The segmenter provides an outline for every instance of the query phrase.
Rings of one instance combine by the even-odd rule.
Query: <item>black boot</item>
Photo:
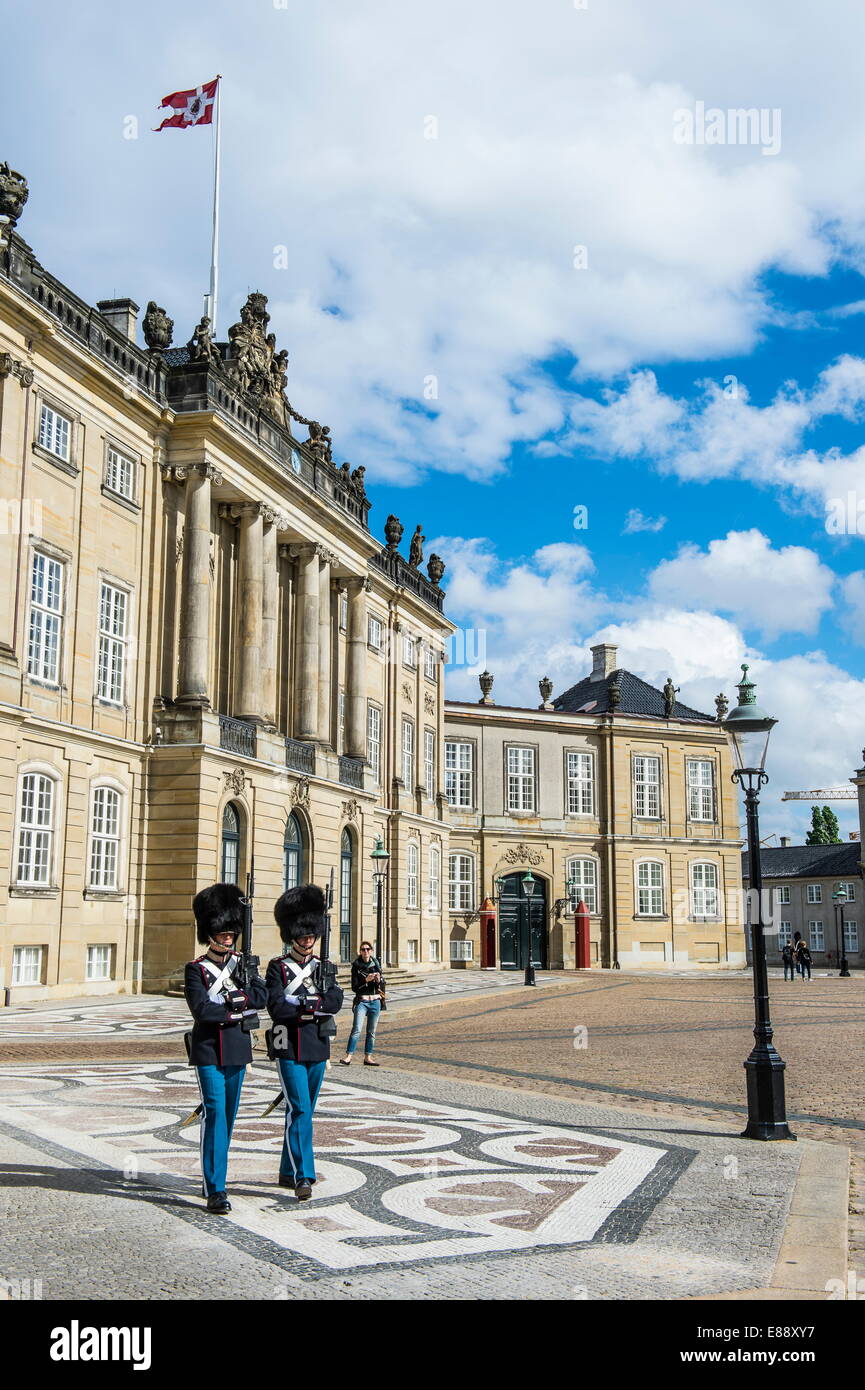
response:
[[[305,1201],[310,1199],[312,1195],[311,1184],[307,1179],[303,1178],[298,1181],[295,1187],[295,1193],[298,1201]]]
[[[214,1193],[207,1198],[207,1210],[212,1213],[219,1214],[225,1214],[231,1211],[231,1205],[227,1198],[227,1194],[224,1192]]]
[[[280,1187],[288,1188],[294,1191],[295,1187],[295,1180],[291,1177],[280,1173],[278,1179]]]

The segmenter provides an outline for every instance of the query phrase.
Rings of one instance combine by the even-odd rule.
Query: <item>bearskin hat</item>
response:
[[[195,918],[199,943],[206,944],[210,938],[221,932],[232,931],[240,934],[243,928],[243,905],[245,901],[242,891],[235,883],[217,883],[202,890],[193,898],[192,907]]]
[[[278,926],[282,940],[286,944],[302,936],[311,934],[317,937],[321,935],[324,927],[324,917],[326,905],[323,891],[315,885],[310,884],[289,889],[277,900],[274,909],[274,916]]]

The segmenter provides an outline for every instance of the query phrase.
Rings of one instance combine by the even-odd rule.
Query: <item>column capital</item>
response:
[[[358,575],[340,576],[340,582],[348,592],[350,596],[356,596],[363,592],[369,593],[371,590],[371,586],[368,576]]]
[[[173,484],[179,486],[183,486],[186,482],[189,470],[183,466],[178,466],[163,462],[160,462],[159,467],[163,482],[167,484]]]
[[[207,462],[199,462],[183,466],[187,475],[195,475],[209,481],[215,486],[221,486],[223,482],[223,475],[215,466]]]
[[[277,531],[284,531],[287,529],[289,522],[287,515],[267,503],[261,503],[261,512],[265,525],[274,525]]]
[[[338,563],[338,556],[318,542],[315,546],[315,552],[323,564],[327,564],[334,565]]]

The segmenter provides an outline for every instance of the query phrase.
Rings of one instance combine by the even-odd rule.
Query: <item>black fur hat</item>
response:
[[[233,931],[239,934],[243,928],[243,893],[235,883],[217,883],[202,890],[193,898],[192,907],[195,918],[199,943],[206,944],[211,937],[220,932]]]
[[[321,888],[311,884],[288,889],[277,901],[274,908],[274,916],[280,931],[281,938],[286,944],[302,936],[311,934],[317,937],[321,935],[324,927],[325,898]]]

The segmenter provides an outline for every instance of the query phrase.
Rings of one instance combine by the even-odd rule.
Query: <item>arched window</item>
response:
[[[573,858],[567,862],[567,879],[571,881],[570,894],[570,911],[575,912],[580,900],[584,902],[590,914],[594,915],[598,914],[598,866],[595,858]]]
[[[705,861],[695,861],[690,864],[691,912],[694,917],[717,917],[719,904],[718,887],[718,871],[716,863]]]
[[[449,854],[449,910],[454,911],[474,911],[474,859],[471,855],[459,853]]]
[[[662,916],[664,911],[663,867],[661,861],[642,861],[636,865],[636,879],[637,915]]]
[[[23,775],[20,783],[17,881],[21,884],[50,885],[54,843],[54,780],[46,775],[32,771]]]
[[[429,911],[434,912],[440,912],[440,906],[441,851],[433,846],[430,850],[429,861]]]
[[[352,910],[353,898],[354,844],[351,832],[347,828],[342,831],[341,842],[340,875],[340,958],[344,963],[351,959]]]
[[[112,787],[100,785],[93,789],[91,828],[90,887],[97,889],[116,890],[118,886],[118,878],[121,820],[121,794]]]
[[[418,885],[419,875],[418,871],[419,855],[418,845],[410,842],[407,848],[407,872],[406,903],[407,909],[418,909]]]
[[[238,810],[233,803],[228,802],[223,812],[222,825],[221,881],[227,883],[237,883],[239,872],[240,844],[240,818]]]
[[[283,843],[284,853],[284,889],[288,889],[298,886],[301,882],[303,871],[303,837],[300,822],[295,813],[291,813],[287,820]]]

